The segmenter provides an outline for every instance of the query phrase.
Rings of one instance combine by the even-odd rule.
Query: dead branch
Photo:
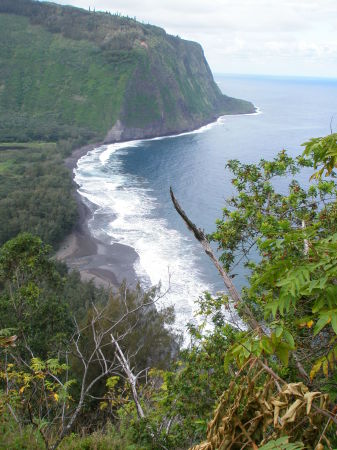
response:
[[[139,418],[144,418],[145,415],[140,402],[136,386],[137,382],[137,377],[133,373],[129,363],[117,341],[114,337],[112,333],[110,334],[112,342],[116,347],[117,351],[116,356],[122,367],[127,377],[130,384],[134,401],[136,406],[137,412]]]
[[[235,287],[231,279],[223,268],[214,254],[209,242],[203,231],[196,226],[188,217],[180,205],[175,196],[171,186],[170,189],[170,193],[173,204],[176,210],[183,220],[190,231],[192,231],[195,237],[201,244],[205,252],[210,258],[220,274],[232,300],[237,303],[240,308],[241,305],[244,316],[246,322],[250,328],[260,334],[265,334],[264,327],[255,319],[254,315],[246,303],[245,303]],[[303,378],[309,383],[310,379],[299,360],[295,352],[292,353],[297,369],[302,378]]]
[[[260,325],[255,318],[253,314],[249,308],[243,301],[241,297],[233,283],[231,279],[223,268],[214,254],[209,242],[203,231],[196,226],[187,216],[175,197],[171,186],[170,189],[170,193],[173,204],[176,210],[181,217],[185,223],[188,229],[192,231],[195,237],[201,244],[205,252],[210,258],[220,274],[232,300],[242,306],[245,317],[249,325],[252,329],[259,330],[261,329]]]

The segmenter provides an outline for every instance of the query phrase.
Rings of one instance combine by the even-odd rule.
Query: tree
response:
[[[208,301],[208,314],[214,317],[225,307],[237,311],[247,330],[237,335],[236,343],[226,353],[225,368],[232,373],[255,361],[263,372],[271,377],[276,388],[282,392],[288,382],[304,380],[310,389],[329,391],[330,401],[335,399],[336,387],[331,381],[336,373],[335,361],[337,354],[336,249],[337,234],[336,225],[336,188],[334,168],[337,162],[333,159],[337,140],[334,136],[311,141],[307,145],[303,156],[291,158],[282,150],[273,161],[261,160],[259,164],[243,164],[235,160],[229,162],[227,166],[235,175],[232,181],[237,193],[229,199],[223,213],[223,219],[217,221],[217,231],[207,236],[191,222],[171,192],[172,198],[177,210],[217,267],[224,280],[229,295],[222,295],[217,301]],[[250,270],[249,285],[239,295],[234,286],[229,271],[243,261]],[[324,408],[314,405],[319,414],[328,418],[325,430],[319,438],[319,444],[324,437],[327,443],[332,424],[337,423],[332,406],[325,402]],[[295,175],[305,167],[318,167],[320,164],[324,166],[307,188],[296,181]],[[281,176],[291,178],[287,192],[277,192],[275,180]],[[219,263],[208,240],[215,242],[222,253],[220,257],[223,267]],[[329,178],[323,181],[322,176],[325,169]],[[314,444],[309,438],[305,444]],[[299,437],[294,434],[289,439]],[[204,448],[214,448],[205,444]]]
[[[46,358],[51,353],[56,354],[66,336],[71,332],[73,327],[69,311],[69,306],[61,294],[64,281],[61,277],[56,265],[50,258],[51,248],[43,244],[40,238],[24,232],[6,243],[0,250],[0,328],[12,328],[19,337],[18,344],[22,356],[37,354],[42,358]]]
[[[82,290],[84,305],[89,294],[90,300],[87,311],[72,311],[71,302],[76,310],[81,300],[72,301],[73,292],[69,292],[68,283],[73,282],[77,297],[82,291],[75,288],[81,283],[74,275],[68,276],[63,266],[50,259],[50,247],[44,245],[40,239],[26,233],[6,243],[0,250],[0,272],[1,276],[0,307],[4,313],[1,317],[1,323],[5,327],[0,333],[0,408],[5,416],[9,414],[21,431],[29,425],[40,434],[47,449],[56,449],[65,437],[84,420],[84,409],[87,417],[95,417],[97,427],[109,418],[105,404],[109,404],[110,419],[117,409],[133,403],[141,420],[145,417],[142,395],[139,391],[140,385],[149,368],[148,364],[165,366],[177,348],[174,335],[167,327],[173,320],[171,309],[157,310],[155,304],[161,298],[156,289],[144,293],[139,287],[135,292],[128,290],[123,283],[118,294],[113,294],[96,289],[91,283],[84,284],[89,290]],[[53,325],[57,317],[61,322]],[[122,394],[116,394],[116,389],[120,390]],[[158,344],[153,348],[154,339]]]

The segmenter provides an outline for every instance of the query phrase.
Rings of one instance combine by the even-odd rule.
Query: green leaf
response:
[[[106,382],[106,387],[111,390],[115,388],[115,387],[119,381],[120,377],[118,376],[112,376],[108,378]]]
[[[325,303],[324,299],[323,298],[319,298],[314,304],[312,311],[314,314],[318,312],[324,307]],[[316,283],[317,285],[317,280]]]
[[[275,319],[276,315],[279,305],[279,303],[277,301],[273,301],[265,306],[266,313],[270,311],[273,317],[274,317]]]
[[[330,317],[329,315],[322,315],[317,322],[314,329],[314,336],[315,336],[329,323],[331,318]]]
[[[276,327],[275,332],[276,337],[279,338],[282,334],[283,332],[283,328],[281,326],[277,326],[279,327]]]
[[[292,335],[289,331],[285,330],[284,331],[283,335],[285,339],[290,346],[292,350],[295,349],[295,343],[294,339]]]
[[[268,354],[272,354],[274,350],[274,348],[271,341],[267,336],[263,336],[260,342],[262,349]]]
[[[331,319],[331,324],[333,329],[336,335],[337,333],[337,313],[333,313]]]
[[[44,370],[46,366],[46,364],[38,358],[32,358],[31,361],[31,368],[32,368],[34,372],[39,372]]]
[[[286,366],[288,365],[289,359],[289,349],[288,345],[284,344],[285,343],[280,343],[276,350],[276,354],[282,363]]]

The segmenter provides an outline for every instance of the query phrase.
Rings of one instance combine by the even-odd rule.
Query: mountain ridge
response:
[[[0,4],[0,39],[3,44],[0,53],[0,141],[16,140],[18,133],[22,135],[21,140],[45,139],[56,140],[84,134],[88,140],[100,139],[106,142],[152,137],[188,131],[214,121],[219,115],[255,112],[255,107],[251,103],[224,96],[214,81],[200,44],[169,35],[161,28],[140,23],[133,19],[109,13],[91,12],[82,9],[31,0],[2,0]]]

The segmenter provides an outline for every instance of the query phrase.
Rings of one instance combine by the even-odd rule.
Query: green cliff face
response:
[[[252,103],[223,96],[214,81],[200,45],[168,35],[160,28],[139,23],[132,19],[104,13],[89,12],[84,10],[28,0],[0,0],[0,141],[44,139],[55,140],[62,138],[85,136],[89,139],[104,138],[108,141],[130,139],[175,133],[195,128],[213,120],[221,114],[254,112]]]

